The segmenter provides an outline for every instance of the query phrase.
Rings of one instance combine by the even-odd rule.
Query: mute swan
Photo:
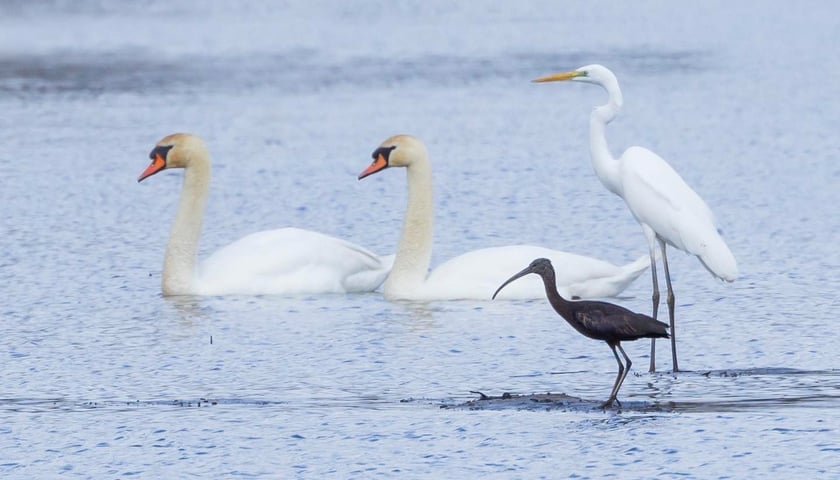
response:
[[[486,248],[469,252],[447,261],[430,273],[433,221],[433,202],[431,166],[425,145],[417,138],[407,135],[398,135],[388,139],[372,153],[373,163],[359,175],[359,180],[390,167],[405,167],[407,171],[408,191],[408,203],[402,235],[392,270],[384,284],[384,296],[389,299],[430,300],[477,299],[490,300],[494,290],[514,272],[535,258],[546,257],[558,266],[557,285],[562,294],[568,297],[591,298],[616,296],[649,267],[645,255],[627,265],[620,267],[598,259],[536,246],[520,245]],[[507,299],[536,299],[544,296],[544,286],[537,278],[527,278],[505,289],[500,298]]]
[[[161,139],[150,153],[151,165],[138,177],[138,182],[167,168],[184,168],[184,180],[180,203],[166,251],[162,279],[163,295],[288,294],[363,292],[375,290],[383,282],[393,264],[393,257],[380,257],[357,245],[319,233],[295,228],[286,228],[253,233],[225,246],[197,265],[197,251],[208,194],[211,174],[211,165],[209,153],[203,141],[196,136],[188,134],[174,134]]]

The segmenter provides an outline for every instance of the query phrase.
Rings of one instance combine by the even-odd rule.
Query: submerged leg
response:
[[[614,394],[617,402],[617,395],[625,379],[629,372],[632,365],[632,362],[629,357],[623,349],[619,341],[616,345],[618,349],[624,357],[626,365],[624,366],[626,367],[618,382],[615,387]]]
[[[619,370],[613,387],[610,396],[607,401],[600,406],[603,408],[611,407],[614,402],[621,406],[620,402],[618,402],[617,397],[617,393],[620,382],[625,374],[625,370],[624,366],[621,361],[616,350],[616,343],[608,342],[608,344],[612,351],[618,364]]]
[[[675,297],[673,291],[670,277],[666,251],[666,244],[660,240],[660,244],[662,252],[664,269],[667,288],[667,302],[669,310],[670,342],[671,342],[672,358],[673,372],[679,371],[677,359],[676,346],[675,323]]]
[[[652,310],[652,318],[657,319],[660,298],[660,294],[658,284],[656,262],[656,243],[657,241],[655,232],[647,226],[643,225],[643,230],[648,242],[651,267],[650,267],[652,278],[653,287],[652,300],[653,305]],[[651,345],[649,372],[651,373],[655,372],[655,364],[656,360],[655,353],[655,339],[651,338]]]

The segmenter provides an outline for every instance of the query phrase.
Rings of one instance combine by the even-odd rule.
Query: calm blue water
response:
[[[8,1],[0,4],[0,288],[0,472],[4,478],[224,478],[561,478],[840,478],[840,369],[835,338],[840,281],[837,107],[840,65],[835,49],[840,24],[833,3],[711,2],[691,6],[666,2],[461,4],[446,2],[252,2],[246,7],[183,1]],[[595,62],[613,67],[622,83],[626,108],[608,130],[614,153],[632,144],[646,145],[668,159],[713,207],[743,273],[734,285],[717,283],[694,259],[676,252],[670,259],[677,297],[681,375],[646,373],[648,342],[626,345],[635,364],[621,391],[621,412],[511,404],[476,410],[459,407],[479,392],[564,393],[594,402],[607,398],[616,370],[608,347],[577,335],[542,302],[388,303],[380,295],[163,299],[159,293],[162,256],[180,189],[178,171],[136,184],[152,145],[165,134],[185,130],[205,137],[215,157],[214,180],[202,241],[202,256],[251,231],[294,225],[333,234],[386,254],[395,251],[405,205],[405,174],[391,171],[357,182],[373,148],[393,133],[412,133],[426,141],[433,156],[437,205],[434,264],[468,249],[528,242],[626,263],[647,251],[643,237],[621,200],[602,189],[589,164],[587,114],[606,95],[590,85],[533,85],[529,79]],[[643,276],[620,303],[648,312],[650,281]],[[663,373],[671,364],[662,342],[658,362]]]

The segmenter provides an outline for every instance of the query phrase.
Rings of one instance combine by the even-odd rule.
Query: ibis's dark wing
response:
[[[658,321],[645,315],[635,313],[625,309],[603,308],[596,307],[575,312],[575,316],[581,327],[579,331],[587,337],[609,341],[635,340],[641,338],[668,337],[667,324]]]

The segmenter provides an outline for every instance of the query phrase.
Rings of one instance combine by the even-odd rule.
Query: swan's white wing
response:
[[[393,257],[381,257],[355,244],[316,232],[295,228],[285,228],[250,234],[220,249],[203,261],[199,268],[198,290],[205,294],[292,294],[373,291],[383,282],[391,268]]]
[[[622,155],[620,163],[620,174],[623,198],[638,221],[649,226],[668,244],[697,256],[712,273],[721,278],[732,281],[738,275],[734,257],[717,230],[714,216],[706,203],[679,175],[671,166],[655,153],[640,147],[632,147]]]
[[[511,276],[526,267],[536,258],[549,258],[556,269],[558,289],[562,295],[589,298],[616,295],[646,269],[648,264],[645,257],[627,266],[620,267],[598,259],[536,246],[516,245],[475,250],[454,258],[438,266],[428,277],[423,287],[423,297],[431,299],[490,299],[498,287]],[[532,299],[545,297],[545,290],[540,278],[534,275],[524,277],[508,285],[496,298],[505,299]]]

